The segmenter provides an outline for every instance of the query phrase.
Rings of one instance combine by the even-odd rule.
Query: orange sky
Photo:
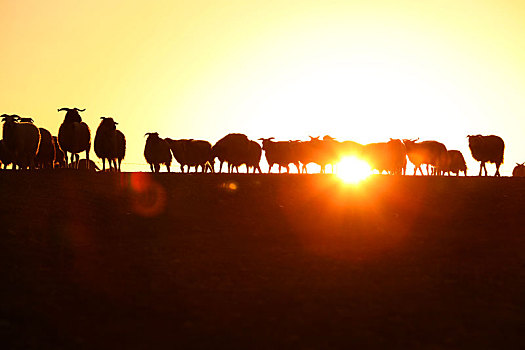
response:
[[[162,137],[206,139],[213,143],[229,132],[243,132],[253,139],[273,136],[280,139],[300,139],[327,134],[364,143],[383,141],[391,137],[441,140],[450,149],[459,149],[464,153],[471,175],[477,174],[479,165],[471,158],[466,138],[468,134],[497,134],[505,139],[506,149],[502,175],[510,175],[515,162],[525,162],[524,118],[525,74],[525,3],[521,1],[408,1],[404,0],[388,1],[257,1],[107,1],[32,1],[0,1],[0,20],[2,24],[0,77],[4,87],[0,96],[1,113],[33,117],[36,124],[56,134],[64,115],[55,111],[61,107],[87,108],[82,116],[91,128],[93,138],[101,116],[112,116],[129,141],[123,171],[146,170],[143,150],[146,132],[158,131]]]

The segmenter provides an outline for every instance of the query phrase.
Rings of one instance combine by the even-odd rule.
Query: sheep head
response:
[[[62,111],[66,111],[66,115],[64,121],[65,122],[70,122],[68,123],[77,122],[81,122],[82,120],[79,113],[77,112],[83,112],[87,109],[69,108],[62,108],[58,109],[58,112]]]
[[[1,117],[3,122],[10,123],[18,122],[20,119],[21,118],[17,115],[11,115],[3,114]]]

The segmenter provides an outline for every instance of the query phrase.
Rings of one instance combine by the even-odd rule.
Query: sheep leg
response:
[[[106,158],[102,158],[103,167],[102,171],[105,171],[105,162]]]
[[[496,171],[495,176],[499,176],[498,177],[500,176],[499,170],[501,163],[496,163]]]
[[[153,164],[150,164],[150,168],[151,172],[154,172],[154,168]]]

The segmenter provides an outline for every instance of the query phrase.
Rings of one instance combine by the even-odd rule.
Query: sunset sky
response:
[[[399,0],[296,1],[284,0],[204,1],[18,0],[2,0],[0,4],[0,20],[2,24],[0,78],[4,86],[0,97],[1,113],[32,117],[37,125],[46,128],[56,135],[65,114],[56,108],[65,107],[87,108],[82,117],[91,129],[93,139],[101,116],[113,116],[127,137],[128,148],[123,171],[147,170],[143,154],[146,132],[158,132],[163,137],[205,139],[213,143],[230,132],[243,132],[253,139],[272,136],[278,139],[299,139],[328,134],[340,140],[352,140],[363,143],[385,141],[391,138],[435,139],[463,152],[471,175],[477,174],[479,167],[470,154],[466,137],[470,134],[496,134],[504,139],[506,146],[502,175],[510,175],[516,162],[525,161],[525,1]],[[489,165],[489,174],[494,174],[494,165]],[[92,148],[91,159],[97,159]]]

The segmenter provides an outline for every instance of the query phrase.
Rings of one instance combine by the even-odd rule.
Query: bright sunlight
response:
[[[336,172],[337,176],[344,182],[350,184],[356,184],[369,177],[372,173],[372,169],[368,163],[358,158],[354,157],[343,157],[336,167],[337,171]]]

